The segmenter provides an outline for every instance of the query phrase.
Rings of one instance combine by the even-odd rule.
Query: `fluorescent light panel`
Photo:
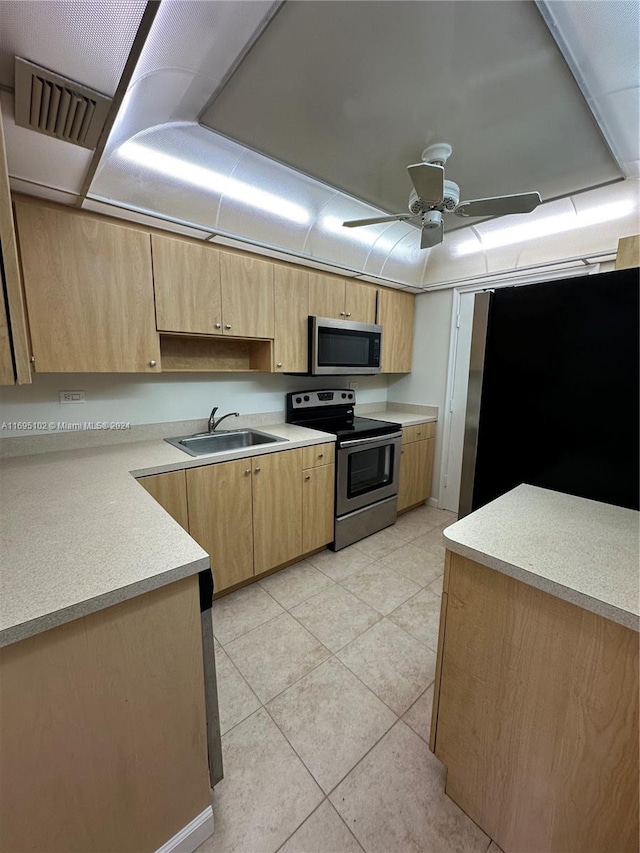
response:
[[[259,189],[254,186],[176,157],[165,154],[134,141],[128,141],[122,145],[118,151],[118,156],[129,162],[169,177],[173,177],[198,188],[210,191],[281,218],[303,225],[309,223],[310,219],[309,211],[299,205],[273,194]]]
[[[455,256],[464,256],[482,251],[516,244],[622,218],[633,212],[636,206],[632,200],[596,206],[588,210],[552,215],[545,218],[499,229],[489,232],[479,233],[479,239],[469,239],[451,248]]]

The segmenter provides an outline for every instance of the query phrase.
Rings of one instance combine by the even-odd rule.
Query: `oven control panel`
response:
[[[353,406],[355,403],[355,393],[353,390],[341,389],[330,389],[318,391],[314,390],[295,392],[287,394],[287,410],[291,411],[308,408]]]

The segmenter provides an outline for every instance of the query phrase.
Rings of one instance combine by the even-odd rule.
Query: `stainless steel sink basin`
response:
[[[164,439],[168,443],[193,456],[197,456],[257,446],[287,440],[261,431],[246,429],[239,429],[171,438]]]

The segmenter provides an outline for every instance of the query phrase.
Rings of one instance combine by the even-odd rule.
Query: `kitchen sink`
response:
[[[168,443],[193,456],[197,456],[246,448],[277,442],[286,441],[286,439],[255,430],[247,429],[238,429],[164,439]]]

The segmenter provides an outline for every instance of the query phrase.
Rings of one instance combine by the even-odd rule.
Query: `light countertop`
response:
[[[418,411],[418,406],[415,411],[408,411],[393,407],[393,404],[389,404],[389,409],[363,413],[363,416],[374,419],[383,420],[399,424],[403,427],[437,421],[437,416],[423,411]],[[434,408],[432,407],[420,407],[424,409]]]
[[[636,631],[640,628],[639,512],[528,485],[521,485],[445,529],[444,534],[446,547],[450,550]]]
[[[0,535],[0,647],[9,644],[209,568],[209,556],[135,480],[134,476],[162,473],[336,440],[334,435],[285,424],[260,425],[260,429],[282,438],[282,442],[194,458],[160,439],[14,457],[2,460],[0,471],[0,498],[2,513]]]

